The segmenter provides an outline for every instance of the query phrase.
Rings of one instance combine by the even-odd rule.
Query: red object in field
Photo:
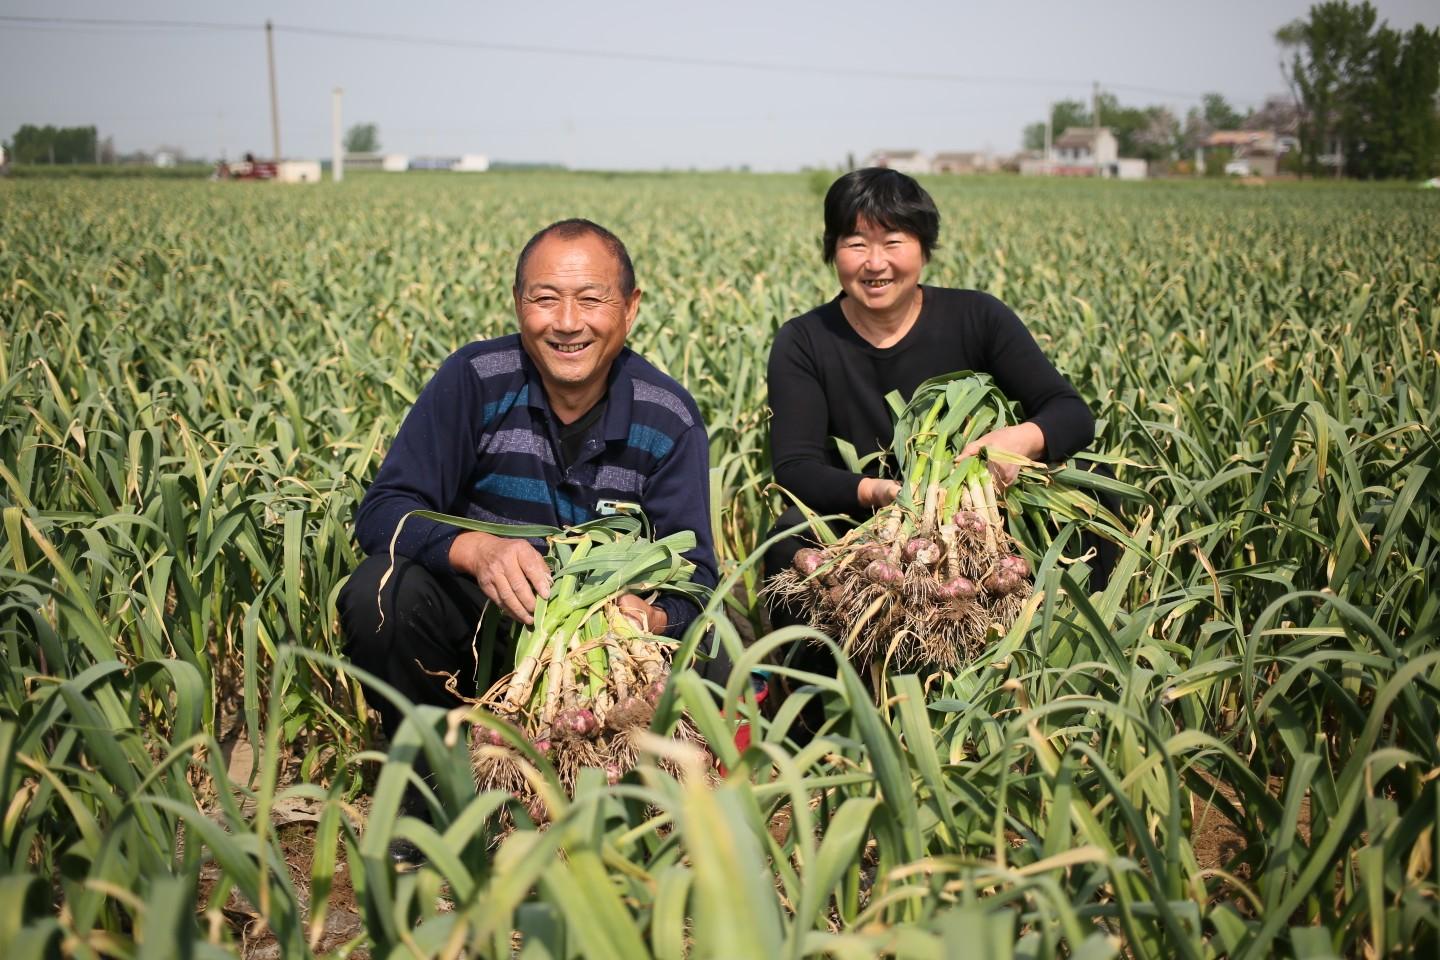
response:
[[[231,163],[219,162],[212,178],[220,180],[274,180],[278,175],[278,163],[271,161],[256,161],[251,154],[246,154],[243,160]]]
[[[750,723],[742,722],[737,727],[734,737],[734,744],[738,752],[743,753],[749,746],[751,742]],[[757,675],[751,679],[754,684],[752,688],[757,706],[764,703],[768,695],[769,689],[768,679]],[[717,767],[721,776],[727,776],[728,772],[723,763],[717,761]]]

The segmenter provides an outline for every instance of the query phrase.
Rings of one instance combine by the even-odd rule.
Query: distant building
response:
[[[311,160],[302,161],[288,160],[277,163],[275,180],[284,183],[318,183],[321,179],[321,165],[319,161]]]
[[[177,158],[174,153],[162,150],[154,154],[153,161],[154,166],[158,168],[172,168],[176,166]]]
[[[1053,143],[1053,160],[1059,167],[1102,166],[1115,162],[1118,158],[1118,142],[1109,128],[1069,127]]]
[[[1070,176],[1131,180],[1145,179],[1149,170],[1145,159],[1118,157],[1118,142],[1109,128],[1069,127],[1054,141],[1051,157],[1027,158],[1020,162],[1020,173],[1027,175]]]
[[[994,155],[987,151],[943,151],[935,154],[931,162],[931,169],[933,173],[962,174],[989,172],[999,169]]]
[[[409,170],[444,171],[471,173],[488,171],[490,166],[488,156],[481,154],[465,154],[460,156],[421,156],[413,158],[409,165]]]
[[[913,175],[931,172],[930,159],[920,150],[880,150],[874,152],[867,158],[866,165],[873,167],[882,167]]]
[[[1215,156],[1218,150],[1229,149],[1230,159],[1225,165],[1225,172],[1230,175],[1273,177],[1277,174],[1279,158],[1286,150],[1281,137],[1273,130],[1241,131],[1215,131],[1208,136],[1203,144],[1200,170],[1204,169],[1203,163]]]
[[[386,172],[405,172],[409,167],[409,157],[403,154],[393,153],[346,153],[344,160],[344,165],[347,170],[380,170]]]

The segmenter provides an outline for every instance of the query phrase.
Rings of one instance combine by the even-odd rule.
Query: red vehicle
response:
[[[274,180],[278,174],[278,163],[271,161],[256,161],[253,154],[245,153],[243,160],[230,163],[223,161],[218,162],[212,178],[218,180]]]

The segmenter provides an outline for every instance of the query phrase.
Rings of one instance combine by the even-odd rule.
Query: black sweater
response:
[[[982,292],[924,286],[921,312],[911,330],[894,346],[876,349],[856,333],[842,314],[840,297],[786,323],[775,338],[768,365],[769,403],[772,411],[771,450],[775,481],[820,513],[859,513],[857,487],[861,476],[848,469],[830,437],[848,440],[861,458],[890,445],[894,430],[885,395],[897,389],[907,400],[919,384],[932,377],[962,370],[990,373],[1003,393],[1020,404],[1027,419],[1042,429],[1049,461],[1064,461],[1093,441],[1094,417],[1073,387],[1050,363],[1018,317],[997,298]],[[878,476],[878,465],[871,463],[863,475]]]

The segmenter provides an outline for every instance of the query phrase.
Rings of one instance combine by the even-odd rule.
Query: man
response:
[[[648,515],[657,536],[691,529],[698,543],[686,556],[696,565],[695,581],[711,587],[717,581],[708,507],[708,442],[698,409],[686,391],[624,345],[642,301],[629,255],[619,238],[593,222],[576,219],[554,223],[531,238],[518,258],[513,293],[520,333],[470,344],[447,359],[416,401],[356,514],[356,537],[367,557],[341,591],[338,605],[349,658],[418,703],[455,705],[441,674],[452,674],[467,697],[476,693],[475,631],[488,602],[516,622],[531,623],[537,597],[548,597],[550,573],[534,543],[472,531],[405,515],[417,510],[439,511],[497,523],[567,525],[593,519],[612,502],[636,503]],[[689,600],[665,595],[653,603],[631,596],[620,601],[623,609],[653,632],[677,636],[698,612]],[[393,735],[402,716],[387,700],[373,697],[387,735]],[[381,591],[393,537],[397,565]],[[492,660],[502,674],[511,656],[502,652]]]

